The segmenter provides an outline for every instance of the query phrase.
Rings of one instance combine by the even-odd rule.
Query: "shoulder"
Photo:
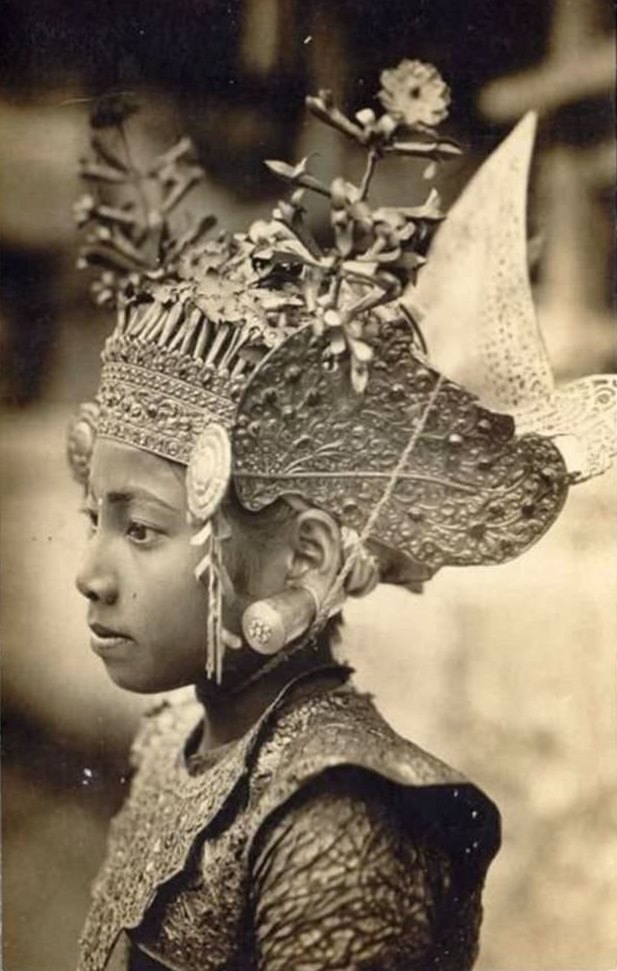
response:
[[[295,792],[283,811],[270,817],[255,844],[251,870],[252,905],[258,950],[264,968],[295,967],[310,958],[311,968],[340,967],[378,966],[389,969],[459,971],[471,967],[476,954],[481,911],[481,882],[462,883],[456,865],[435,834],[417,819],[403,820],[382,776],[370,777],[363,769],[343,766],[317,777]]]
[[[291,702],[273,719],[260,748],[254,771],[257,786],[262,788],[258,813],[263,826],[282,815],[317,789],[321,793],[320,806],[327,791],[339,792],[340,776],[353,777],[356,792],[360,791],[363,805],[373,806],[372,792],[384,810],[396,818],[403,831],[415,834],[422,830],[430,832],[432,844],[441,848],[469,874],[475,872],[480,880],[500,843],[500,818],[496,806],[482,791],[453,769],[412,742],[396,734],[377,711],[371,698],[346,685],[335,690]]]
[[[272,814],[263,828],[255,847],[253,872],[259,881],[267,868],[269,882],[274,877],[287,880],[294,869],[315,873],[320,872],[330,885],[356,882],[366,887],[376,879],[399,890],[411,879],[417,867],[437,874],[448,869],[447,854],[439,848],[427,851],[432,839],[415,820],[413,826],[403,823],[395,802],[387,791],[387,783],[380,777],[372,778],[360,768],[341,766],[313,779],[297,790],[281,812]],[[283,862],[278,875],[275,869]]]

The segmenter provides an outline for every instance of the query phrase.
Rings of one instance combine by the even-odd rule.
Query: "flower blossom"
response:
[[[382,87],[378,96],[387,113],[398,122],[411,127],[416,126],[435,127],[447,117],[450,100],[449,89],[434,66],[417,61],[403,60],[396,68],[383,71],[380,77]]]

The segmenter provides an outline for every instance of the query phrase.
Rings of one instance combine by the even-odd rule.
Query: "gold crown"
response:
[[[327,508],[397,566],[384,575],[409,582],[428,577],[445,564],[501,563],[528,548],[552,524],[565,499],[569,479],[560,454],[551,442],[535,434],[516,439],[513,419],[482,409],[474,397],[431,369],[410,292],[435,228],[442,218],[438,194],[432,188],[421,206],[371,207],[368,196],[376,166],[392,155],[426,159],[430,177],[435,164],[460,152],[455,143],[434,130],[447,114],[449,91],[433,67],[406,60],[395,70],[382,73],[381,116],[367,108],[348,118],[325,91],[306,102],[316,116],[356,143],[366,154],[365,172],[358,187],[338,177],[327,185],[308,170],[308,164],[266,163],[292,189],[289,199],[278,202],[271,219],[254,223],[246,234],[213,236],[214,220],[208,215],[186,228],[178,217],[180,203],[200,175],[187,139],[140,171],[96,130],[92,141],[96,161],[84,163],[82,172],[97,188],[77,206],[79,221],[90,228],[82,260],[105,268],[95,287],[98,300],[116,304],[119,324],[105,347],[97,408],[81,414],[71,433],[70,452],[76,474],[84,479],[94,435],[104,435],[188,465],[189,508],[197,525],[205,525],[217,510],[233,476],[237,495],[248,508],[259,509],[286,493],[298,493]],[[307,191],[326,197],[330,207],[331,242],[322,247],[308,228],[304,203]],[[123,121],[121,109],[102,116]],[[110,190],[121,190],[119,203],[110,197]]]
[[[240,394],[245,386],[251,369],[239,353],[249,337],[250,330],[223,324],[215,328],[199,308],[187,301],[188,305],[176,304],[179,314],[155,300],[146,310],[140,308],[127,315],[126,329],[118,329],[107,342],[102,356],[103,366],[97,400],[99,411],[97,422],[97,434],[130,444],[175,461],[188,464],[193,447],[199,435],[209,423],[216,422],[228,430],[232,427]]]

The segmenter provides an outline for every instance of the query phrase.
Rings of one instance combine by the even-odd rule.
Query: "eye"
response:
[[[126,533],[133,543],[140,545],[149,545],[158,539],[161,535],[161,531],[136,520],[130,520],[127,526]]]

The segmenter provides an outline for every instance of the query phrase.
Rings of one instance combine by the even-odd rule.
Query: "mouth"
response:
[[[107,627],[98,623],[89,623],[91,633],[90,640],[90,644],[93,652],[102,657],[133,642],[132,638],[121,631]]]

